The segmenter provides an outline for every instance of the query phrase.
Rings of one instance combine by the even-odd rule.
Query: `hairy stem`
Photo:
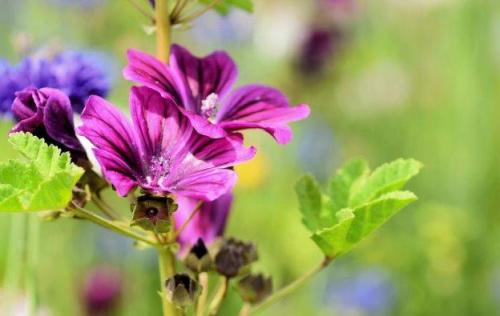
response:
[[[163,311],[163,316],[177,316],[178,312],[177,308],[171,303],[167,299],[165,282],[167,279],[175,274],[175,258],[171,251],[168,247],[158,247],[159,261],[160,280],[161,290],[161,295]]]
[[[86,209],[73,205],[75,209],[76,214],[101,226],[117,233],[148,244],[153,246],[157,246],[157,243],[149,238],[133,231],[122,226],[115,222],[106,219],[97,215]]]
[[[168,0],[156,0],[155,7],[156,34],[157,58],[164,62],[164,63],[168,63],[170,51],[171,39],[171,31],[170,18],[168,6]]]
[[[287,296],[300,287],[307,281],[321,271],[330,264],[333,259],[326,257],[319,265],[303,275],[285,287],[276,292],[260,304],[254,307],[249,311],[248,315],[259,312],[274,304],[278,302],[282,299]]]
[[[208,295],[208,283],[209,279],[208,278],[208,274],[205,272],[203,272],[199,274],[199,282],[201,286],[202,291],[197,304],[196,311],[196,316],[203,316],[206,307],[206,303]]]
[[[221,305],[227,293],[229,284],[229,278],[225,277],[223,277],[223,281],[217,292],[210,305],[209,312],[209,316],[216,316],[218,313]]]

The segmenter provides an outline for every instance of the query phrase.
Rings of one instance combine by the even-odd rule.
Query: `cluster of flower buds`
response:
[[[216,254],[213,256],[201,238],[197,242],[190,250],[184,260],[185,266],[199,278],[200,273],[209,272],[215,272],[224,277],[228,282],[233,279],[239,278],[236,288],[242,299],[244,301],[250,304],[256,304],[262,301],[270,295],[272,291],[272,281],[270,277],[265,277],[261,274],[250,274],[250,267],[258,258],[257,250],[254,244],[237,240],[233,238],[224,239],[216,251],[212,252]],[[177,274],[166,281],[167,297],[170,301],[179,307],[185,307],[190,303],[194,303],[198,297],[200,290],[208,290],[199,288],[201,287],[195,279],[187,274]]]

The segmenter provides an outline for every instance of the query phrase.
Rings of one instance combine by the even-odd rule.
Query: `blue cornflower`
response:
[[[22,91],[27,88],[44,88],[46,87],[58,89],[65,93],[70,99],[73,110],[80,113],[83,109],[86,99],[91,95],[106,97],[111,86],[109,75],[102,68],[97,57],[92,53],[71,51],[67,51],[58,54],[51,58],[44,58],[33,56],[29,56],[22,60],[16,65],[11,65],[5,61],[0,61],[0,75],[2,79],[0,82],[0,116],[11,116],[11,105],[16,96],[16,92]]]

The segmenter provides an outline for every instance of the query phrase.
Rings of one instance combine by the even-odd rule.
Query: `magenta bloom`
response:
[[[133,124],[115,107],[102,98],[94,96],[90,97],[82,114],[83,125],[78,132],[89,139],[95,147],[94,152],[102,168],[104,176],[111,182],[122,197],[138,186],[145,191],[152,194],[171,194],[209,201],[214,200],[231,189],[236,182],[236,173],[228,168],[253,157],[255,153],[255,148],[244,148],[241,135],[236,134],[220,139],[212,139],[196,132],[186,118],[172,101],[161,97],[158,93],[146,87],[132,87],[130,97],[130,107]]]
[[[234,131],[255,128],[264,130],[273,136],[281,145],[290,141],[293,133],[287,123],[306,118],[310,112],[308,105],[301,105],[291,108],[286,97],[276,89],[261,85],[254,84],[241,87],[230,93],[229,92],[237,78],[237,67],[231,58],[224,52],[218,51],[202,58],[197,58],[184,48],[173,44],[169,67],[148,54],[135,50],[128,50],[129,65],[123,70],[125,78],[138,82],[157,91],[165,98],[172,98],[176,104],[181,105],[181,110],[189,119],[194,128],[201,134],[214,138],[222,138]]]
[[[188,250],[201,238],[205,244],[209,244],[217,238],[222,236],[224,232],[227,220],[233,199],[232,193],[227,193],[212,202],[205,202],[202,206],[201,210],[194,216],[178,238],[178,241],[181,247],[180,254]],[[187,220],[189,216],[196,207],[198,203],[196,200],[187,198],[179,197],[177,200],[179,207],[174,214],[174,219],[177,230]]]
[[[13,113],[19,120],[18,124],[11,130],[11,133],[22,132],[28,132],[38,137],[42,138],[48,143],[58,146],[61,150],[70,152],[73,161],[77,163],[82,160],[88,160],[85,151],[76,135],[73,118],[73,112],[69,98],[62,92],[58,90],[50,88],[34,89],[36,88],[29,88],[16,93],[16,97],[13,103],[12,108]]]

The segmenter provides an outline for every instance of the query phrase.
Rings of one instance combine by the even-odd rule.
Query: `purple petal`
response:
[[[129,121],[111,104],[102,98],[95,96],[91,96],[88,100],[82,115],[83,124],[79,129],[80,135],[84,136],[90,140],[96,148],[94,151],[105,176],[114,186],[121,196],[126,196],[136,185],[142,171],[141,156],[138,150],[138,142]]]
[[[129,63],[124,70],[123,74],[126,79],[134,81],[152,89],[158,92],[165,98],[171,98],[179,104],[182,104],[182,100],[179,94],[179,90],[177,87],[175,75],[166,65],[154,57],[139,50],[129,49],[127,54]]]
[[[12,105],[12,111],[19,121],[19,122],[11,131],[11,133],[22,132],[28,132],[32,133],[43,124],[43,104],[46,100],[46,98],[41,91],[34,88],[30,88],[16,93],[16,97]]]
[[[63,145],[71,150],[75,151],[86,152],[76,136],[73,118],[73,112],[69,98],[64,94],[56,89],[44,88],[40,90],[49,96],[48,97],[44,110],[44,124],[48,135],[59,143]]]
[[[207,98],[210,94],[215,93],[220,98],[224,97],[234,83],[237,77],[237,66],[228,54],[221,51],[217,51],[207,56],[200,58],[194,56],[186,49],[178,45],[173,45],[170,61],[170,68],[181,78],[180,91],[185,108],[196,113],[200,113],[201,101]]]
[[[196,243],[199,238],[203,240],[205,244],[209,244],[219,237],[223,235],[232,203],[233,199],[232,193],[227,193],[212,202],[205,202],[198,213],[194,216],[179,236],[178,241],[181,246],[181,253],[185,253],[188,249]],[[196,207],[199,201],[193,199],[178,197],[177,202],[179,206],[178,210],[174,214],[175,228],[179,229],[188,218]]]
[[[292,132],[287,123],[306,118],[310,112],[308,105],[301,105],[294,107],[290,107],[288,101],[284,95],[276,89],[261,85],[248,85],[242,87],[237,90],[225,101],[221,110],[217,116],[217,122],[227,131],[232,131],[244,129],[255,128],[263,129],[270,134],[281,144],[285,144],[291,140],[292,136]]]

